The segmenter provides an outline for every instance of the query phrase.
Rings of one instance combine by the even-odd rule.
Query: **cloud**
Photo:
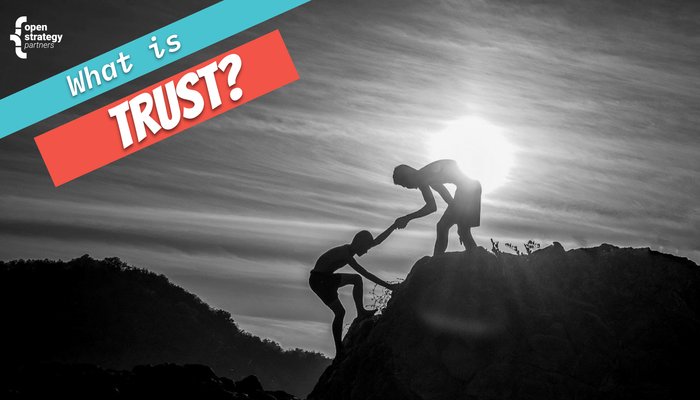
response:
[[[299,348],[316,351],[323,353],[328,357],[333,357],[335,353],[335,349],[330,328],[330,321],[325,322],[279,319],[265,318],[246,316],[238,316],[235,321],[244,330],[260,337],[269,338],[277,342],[285,349],[290,349]]]

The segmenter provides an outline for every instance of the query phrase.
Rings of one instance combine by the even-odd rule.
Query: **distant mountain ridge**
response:
[[[382,315],[354,322],[344,340],[345,349],[324,372],[308,400],[341,400],[546,399],[679,399],[695,393],[700,349],[700,268],[691,261],[647,249],[618,248],[610,245],[566,251],[557,243],[528,255],[494,254],[480,248],[470,253],[451,253],[419,260],[392,297]]]
[[[202,364],[211,367],[218,375],[237,380],[255,374],[267,390],[282,390],[302,398],[309,393],[321,373],[331,362],[321,354],[302,350],[284,351],[273,341],[256,337],[239,329],[228,312],[211,308],[196,296],[173,284],[165,276],[129,266],[115,257],[97,261],[86,255],[68,262],[45,260],[0,262],[0,288],[5,341],[2,345],[2,367],[5,371],[42,362],[53,362],[73,364],[93,364],[114,370],[129,370],[137,365],[174,363],[179,364]]]

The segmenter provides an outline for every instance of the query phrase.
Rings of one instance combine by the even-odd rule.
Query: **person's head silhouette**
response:
[[[366,230],[364,230],[357,233],[354,237],[351,243],[352,248],[358,256],[364,255],[373,245],[374,239],[371,233]]]
[[[416,179],[417,170],[407,165],[402,164],[398,166],[394,169],[393,178],[394,184],[402,186],[406,188],[417,188],[417,184]]]

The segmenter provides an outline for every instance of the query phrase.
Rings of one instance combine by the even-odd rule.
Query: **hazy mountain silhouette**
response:
[[[43,260],[0,262],[0,288],[3,320],[2,367],[5,371],[15,370],[21,366],[47,362],[95,364],[103,368],[121,370],[144,364],[202,364],[211,367],[218,375],[238,380],[252,374],[256,375],[267,390],[282,390],[301,397],[309,393],[321,373],[331,361],[320,354],[301,350],[284,351],[274,342],[256,337],[239,329],[228,312],[211,308],[196,296],[169,282],[165,276],[129,266],[114,257],[98,261],[86,255],[68,262]]]
[[[481,248],[468,253],[449,253],[419,260],[403,283],[394,292],[383,315],[354,322],[343,342],[344,350],[325,371],[308,399],[360,400],[527,399],[661,399],[684,398],[696,388],[696,362],[700,357],[700,276],[698,265],[688,260],[644,249],[626,249],[605,245],[595,248],[566,251],[556,244],[528,255],[492,254]]]

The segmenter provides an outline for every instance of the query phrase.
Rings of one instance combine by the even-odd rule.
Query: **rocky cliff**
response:
[[[451,253],[419,260],[389,302],[382,315],[354,322],[344,340],[345,349],[325,371],[308,399],[403,399],[642,399],[680,398],[694,389],[698,369],[695,362],[700,355],[700,275],[698,266],[688,260],[644,249],[618,248],[610,245],[566,251],[556,244],[528,255],[492,254],[481,248],[471,253]]]

